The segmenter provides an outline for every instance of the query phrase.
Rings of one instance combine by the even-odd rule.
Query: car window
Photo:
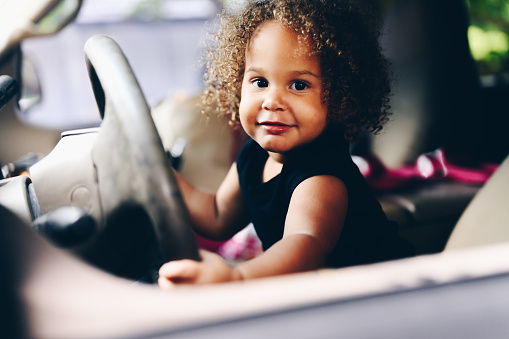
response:
[[[468,2],[471,23],[468,32],[468,36],[472,54],[477,63],[479,72],[483,76],[502,74],[509,72],[509,2],[505,0],[468,0]]]
[[[96,34],[105,34],[110,36],[121,46],[131,65],[150,106],[154,106],[166,98],[176,96],[191,96],[201,89],[203,71],[199,68],[200,44],[203,40],[205,23],[218,13],[223,4],[218,1],[204,0],[86,0],[83,5],[77,18],[60,32],[52,36],[27,39],[22,44],[24,59],[23,91],[24,97],[20,105],[24,120],[34,125],[48,128],[65,129],[96,126],[101,122],[91,88],[84,60],[83,48],[87,39]]]

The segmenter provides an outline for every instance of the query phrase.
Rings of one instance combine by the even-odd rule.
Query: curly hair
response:
[[[380,34],[378,17],[373,10],[359,0],[258,0],[248,2],[247,6],[235,13],[224,11],[220,17],[219,27],[207,47],[206,75],[206,88],[203,98],[204,107],[216,107],[219,113],[229,115],[232,122],[238,122],[241,87],[244,74],[246,49],[253,34],[260,24],[268,20],[276,20],[294,30],[298,34],[311,39],[313,52],[318,54],[321,62],[324,92],[323,99],[328,108],[328,121],[342,125],[346,140],[353,141],[365,132],[378,133],[388,119],[390,86],[388,61],[382,56],[378,40]]]

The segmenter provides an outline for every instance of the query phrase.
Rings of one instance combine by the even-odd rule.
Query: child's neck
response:
[[[284,164],[287,159],[287,154],[283,153],[279,153],[268,151],[269,159],[270,159],[276,163],[283,164]]]
[[[272,152],[267,152],[269,153],[269,157],[268,157],[263,170],[262,179],[263,183],[267,182],[280,173],[282,169],[284,163],[285,157],[283,154],[274,153]]]

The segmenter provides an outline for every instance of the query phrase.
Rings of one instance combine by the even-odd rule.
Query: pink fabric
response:
[[[252,228],[248,227],[227,241],[221,242],[212,241],[197,235],[196,236],[197,243],[200,248],[217,253],[230,262],[239,262],[249,260],[255,257],[262,252],[261,242]]]
[[[413,165],[405,165],[397,169],[389,169],[375,156],[364,157],[352,156],[352,158],[357,165],[371,187],[378,190],[387,190],[401,187],[417,181],[434,180],[450,180],[470,184],[484,184],[498,167],[498,165],[486,163],[471,167],[458,166],[452,163],[447,160],[442,149],[437,149],[435,151],[421,155]]]

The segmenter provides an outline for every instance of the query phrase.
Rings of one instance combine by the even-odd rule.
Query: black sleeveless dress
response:
[[[328,129],[318,138],[311,143],[291,151],[282,169],[281,173],[266,183],[262,183],[262,172],[269,154],[253,140],[248,141],[239,154],[236,161],[239,175],[240,187],[244,198],[250,210],[252,222],[265,250],[281,239],[283,235],[285,220],[291,197],[294,190],[301,182],[310,177],[318,175],[332,175],[342,180],[348,191],[348,210],[341,234],[335,249],[328,257],[327,266],[332,267],[342,267],[396,259],[413,255],[413,249],[409,242],[397,236],[397,224],[388,220],[379,203],[351,158],[348,144],[343,137],[342,131],[337,129]]]

